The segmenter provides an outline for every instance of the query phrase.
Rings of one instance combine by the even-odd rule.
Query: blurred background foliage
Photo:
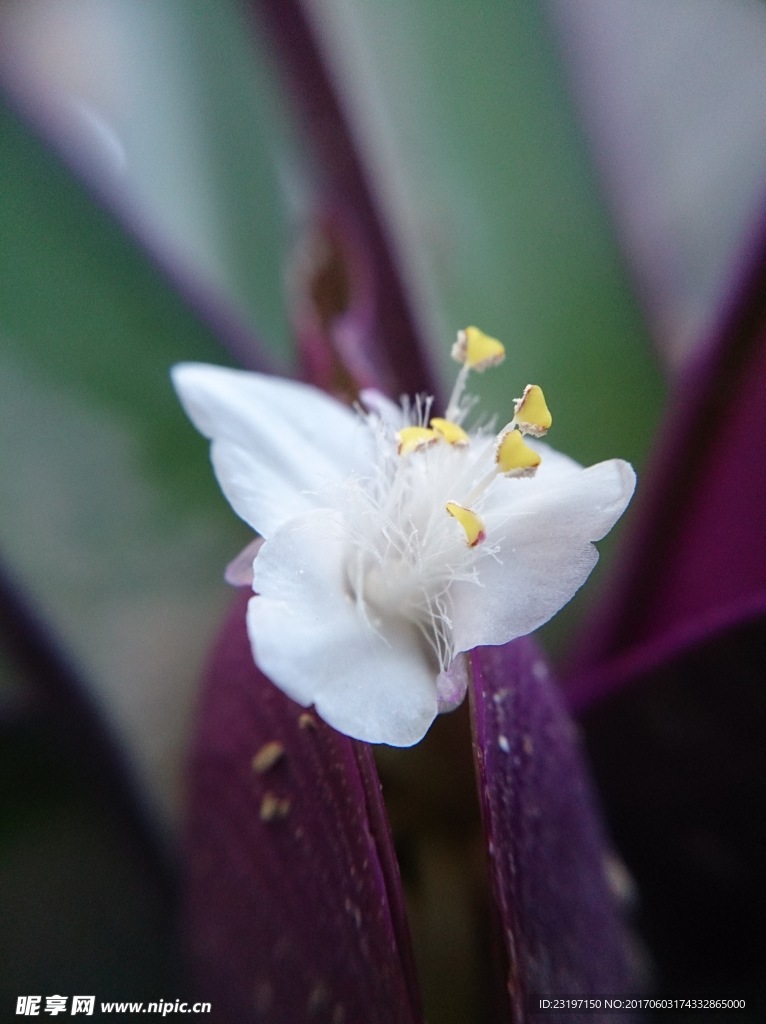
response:
[[[0,74],[6,98],[0,110],[0,543],[6,628],[0,660],[5,808],[0,843],[0,916],[4,920],[5,1001],[25,992],[93,991],[117,998],[152,998],[177,975],[166,910],[173,899],[164,858],[172,858],[181,804],[183,761],[201,666],[228,599],[221,568],[249,538],[217,494],[202,441],[186,423],[168,384],[169,366],[192,358],[299,372],[286,275],[294,253],[323,199],[324,171],[303,136],[275,51],[252,6],[232,0],[6,0],[0,7]],[[619,167],[606,158],[616,129],[636,135],[589,100],[583,52],[610,72],[609,22],[595,47],[587,30],[598,4],[586,4],[579,23],[572,4],[515,1],[454,4],[330,0],[304,4],[359,152],[435,380],[446,390],[452,370],[447,354],[456,329],[473,321],[508,344],[507,365],[480,383],[490,410],[502,418],[528,380],[543,384],[555,415],[554,444],[585,462],[620,455],[642,466],[653,438],[664,393],[662,350],[675,340],[654,308],[621,212]],[[85,708],[111,740],[127,781],[95,787],[87,732],[75,744],[62,727]],[[724,289],[721,267],[737,246],[761,178],[753,174],[720,228],[717,296]],[[44,672],[19,655],[19,608],[50,654]],[[122,785],[138,817],[130,823],[102,810]],[[140,820],[156,845],[139,852],[124,837]],[[712,315],[713,299],[684,334],[684,352]],[[712,209],[709,189],[688,220],[696,229]],[[679,246],[679,289],[693,275]],[[55,666],[65,666],[71,689],[59,694]],[[641,200],[663,199],[661,174]],[[652,131],[650,109],[643,107],[635,130]],[[656,33],[634,38],[634,48],[657,46]],[[613,21],[614,38],[625,47],[625,24]],[[636,91],[651,63],[637,62]],[[30,913],[43,893],[48,911]]]

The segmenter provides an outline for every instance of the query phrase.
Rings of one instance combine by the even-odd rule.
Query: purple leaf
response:
[[[763,964],[766,959],[766,877],[763,870],[763,852],[766,847],[766,745],[766,704],[763,687],[763,667],[766,662],[766,608],[748,621],[732,625],[650,670],[625,678],[626,685],[587,713],[585,723],[589,753],[613,831],[641,894],[642,929],[656,959],[663,992],[701,989],[744,997],[763,996]]]
[[[582,706],[620,686],[627,676],[636,676],[639,662],[647,667],[670,657],[724,626],[745,619],[766,605],[766,493],[762,483],[766,464],[766,404],[762,398],[766,374],[766,220],[750,251],[749,273],[731,299],[720,329],[682,376],[661,432],[665,443],[642,488],[637,530],[621,567],[621,576],[598,622],[579,653],[567,691],[574,706]],[[620,664],[632,661],[627,673]]]
[[[76,668],[5,566],[0,562],[0,638],[3,652],[30,688],[23,691],[16,714],[47,714],[55,723],[59,742],[66,754],[87,779],[101,806],[102,821],[110,825],[117,821],[126,826],[127,844],[134,846],[147,875],[159,879],[168,898],[173,889],[169,868],[145,798],[131,773],[117,738],[104,720]]]
[[[763,877],[764,729],[763,673],[766,606],[766,499],[766,405],[762,399],[766,369],[766,221],[750,249],[749,272],[730,302],[719,330],[684,373],[664,429],[666,443],[643,491],[643,512],[617,588],[565,685],[572,705],[588,708],[585,723],[594,771],[614,833],[641,894],[644,931],[652,947],[663,991],[689,991],[699,984],[740,997],[762,991],[764,944],[760,936],[766,905]]]
[[[215,651],[203,696],[191,769],[186,896],[186,932],[201,998],[212,1000],[219,1022],[287,1024],[305,1020],[334,1024],[416,1022],[421,1019],[397,868],[370,749],[337,733],[312,714],[289,700],[255,668],[245,631],[245,592],[235,603]]]
[[[341,256],[356,262],[351,271],[375,281],[377,297],[372,323],[368,320],[370,309],[362,320],[364,330],[357,330],[340,342],[328,331],[323,340],[335,357],[342,356],[367,370],[358,383],[371,379],[387,393],[413,393],[429,387],[434,375],[417,329],[411,301],[396,264],[388,234],[367,179],[362,158],[322,50],[303,4],[297,0],[283,0],[279,4],[250,0],[255,21],[269,33],[279,57],[284,78],[292,94],[303,132],[323,175],[323,183],[334,220],[327,237],[335,245],[342,240]],[[353,225],[353,240],[349,233],[349,225]],[[314,337],[315,346],[322,338]]]
[[[480,798],[489,847],[490,869],[507,952],[507,988],[514,1024],[529,1020],[528,1002],[531,995],[616,995],[637,991],[636,974],[625,927],[619,915],[614,880],[619,875],[609,854],[579,746],[575,725],[569,718],[534,642],[523,638],[502,647],[478,648],[471,655],[473,713]],[[579,1014],[565,1013],[560,1020],[576,1021]],[[599,1017],[591,1013],[580,1018],[594,1023]]]

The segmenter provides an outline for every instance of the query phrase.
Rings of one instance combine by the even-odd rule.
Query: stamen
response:
[[[435,417],[430,420],[430,427],[434,430],[449,444],[456,447],[464,447],[468,445],[469,439],[468,434],[459,425],[452,421],[445,418]]]
[[[541,461],[541,456],[526,444],[519,429],[511,429],[500,436],[496,451],[496,460],[498,472],[507,476],[520,477],[533,475]]]
[[[480,373],[490,367],[499,365],[505,357],[505,349],[501,342],[485,334],[474,326],[470,326],[458,332],[457,339],[451,351],[451,357],[456,361],[463,364],[458,374],[444,417],[451,421],[462,420],[460,403],[470,369]]]
[[[513,422],[522,432],[537,437],[543,436],[552,425],[552,417],[547,405],[541,388],[536,385],[528,385],[525,389],[521,398],[515,400],[515,414]]]
[[[474,326],[470,326],[458,332],[457,340],[451,351],[451,356],[455,361],[466,364],[469,368],[481,373],[486,369],[500,364],[505,359],[505,350],[503,344],[498,340],[487,335]]]
[[[447,512],[459,522],[465,532],[467,541],[469,547],[474,547],[484,541],[486,537],[484,526],[481,520],[473,511],[460,505],[453,501],[449,501],[445,507]]]
[[[397,451],[399,455],[407,455],[415,451],[421,450],[438,442],[440,436],[436,430],[420,426],[411,426],[400,429],[397,433],[398,446]]]

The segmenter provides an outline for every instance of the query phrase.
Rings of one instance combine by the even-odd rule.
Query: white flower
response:
[[[234,510],[264,539],[252,563],[253,596],[248,605],[247,626],[256,664],[290,697],[304,706],[312,705],[329,724],[355,738],[405,747],[420,740],[436,715],[462,701],[466,685],[459,672],[448,672],[456,656],[477,646],[502,644],[536,629],[569,601],[598,560],[593,542],[603,537],[623,512],[634,490],[635,476],[629,464],[616,459],[586,468],[525,435],[544,433],[551,420],[540,388],[527,387],[510,423],[496,436],[485,429],[466,432],[462,424],[473,403],[461,399],[468,372],[500,362],[503,346],[472,327],[461,333],[452,355],[464,364],[444,418],[432,418],[429,398],[396,405],[376,392],[361,395],[365,409],[350,409],[308,385],[199,363],[174,367],[173,381],[186,411],[197,428],[210,440],[215,475]]]

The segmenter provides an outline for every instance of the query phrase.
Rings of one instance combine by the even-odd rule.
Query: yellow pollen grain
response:
[[[482,373],[485,369],[499,365],[505,358],[505,348],[499,340],[489,336],[474,326],[469,326],[458,333],[458,338],[451,351],[451,356],[455,361],[466,364],[470,369]]]
[[[252,759],[252,769],[257,774],[262,774],[274,767],[284,756],[284,745],[278,741],[270,741],[262,746]]]
[[[447,512],[459,522],[465,533],[467,542],[469,547],[475,547],[485,539],[486,535],[483,522],[473,511],[450,500],[445,507]]]
[[[500,438],[496,452],[496,461],[499,473],[515,476],[523,476],[533,474],[541,462],[541,456],[526,444],[519,430],[513,429],[508,431]]]
[[[434,430],[429,428],[418,426],[411,426],[403,428],[397,432],[397,437],[398,445],[397,450],[399,455],[407,455],[415,451],[421,450],[434,444],[439,441],[439,434]]]
[[[264,823],[286,818],[289,814],[291,805],[289,799],[285,798],[280,798],[271,792],[267,792],[263,797],[260,808],[260,818]]]
[[[552,425],[552,416],[549,410],[541,388],[536,385],[527,385],[521,398],[516,400],[514,421],[519,429],[534,436],[543,436]]]
[[[430,427],[438,433],[442,439],[451,445],[457,447],[464,447],[468,445],[469,441],[468,434],[457,424],[450,420],[438,417],[435,417],[430,420]]]

